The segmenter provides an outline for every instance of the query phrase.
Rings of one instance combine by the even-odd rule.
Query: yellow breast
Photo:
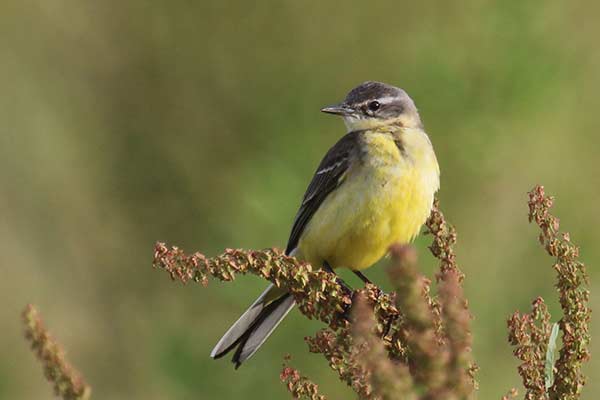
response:
[[[397,242],[408,243],[415,237],[428,216],[431,209],[434,194],[439,186],[439,169],[432,147],[426,134],[422,130],[408,129],[395,136],[389,133],[369,132],[363,136],[361,157],[354,161],[341,186],[327,197],[312,218],[300,239],[296,254],[315,266],[321,266],[325,260],[334,268],[343,267],[359,270],[369,267],[385,255],[390,245]],[[399,139],[400,147],[394,142]]]

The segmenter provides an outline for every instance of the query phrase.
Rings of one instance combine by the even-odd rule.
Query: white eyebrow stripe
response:
[[[378,103],[386,104],[390,103],[398,98],[390,96],[389,96],[385,97],[383,97],[376,100],[380,102]]]
[[[384,97],[375,99],[371,99],[360,103],[360,106],[366,106],[374,100],[378,101],[381,104],[387,104],[392,103],[395,99],[396,101],[397,97],[391,96],[388,96]]]

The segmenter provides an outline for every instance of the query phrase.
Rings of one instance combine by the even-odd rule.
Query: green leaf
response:
[[[554,323],[552,327],[551,335],[550,336],[546,354],[545,367],[545,385],[546,389],[550,388],[554,383],[554,367],[555,357],[556,343],[559,331],[559,323]]]

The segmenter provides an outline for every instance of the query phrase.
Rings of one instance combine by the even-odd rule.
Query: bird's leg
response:
[[[328,272],[334,274],[336,277],[336,281],[350,297],[352,302],[346,306],[343,311],[342,316],[345,320],[349,321],[349,314],[352,304],[354,300],[354,296],[355,292],[345,281],[338,276],[328,262],[324,261],[323,265],[323,269]]]
[[[372,284],[372,283],[364,274],[357,270],[353,270],[352,272],[357,276],[366,284]]]
[[[397,317],[395,316],[391,316],[387,318],[384,328],[383,326],[382,338],[386,336],[390,331],[392,325],[394,321]],[[364,274],[357,270],[353,270],[352,272],[362,280],[365,284],[369,284],[375,286]],[[382,296],[383,292],[380,288],[376,286],[377,292],[376,297]]]
[[[364,274],[357,270],[352,270],[353,273],[357,276],[366,284],[372,285],[376,287],[377,291],[377,297],[379,297],[384,292],[380,288],[372,283]]]
[[[351,295],[353,293],[353,289],[342,279],[338,276],[330,265],[327,261],[324,261],[323,265],[323,269],[330,273],[334,274],[336,277],[336,281],[347,293]]]

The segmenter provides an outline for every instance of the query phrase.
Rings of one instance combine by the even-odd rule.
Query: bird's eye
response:
[[[373,101],[368,104],[368,106],[369,110],[375,112],[373,111],[377,111],[380,107],[381,106],[379,102],[377,101]]]

